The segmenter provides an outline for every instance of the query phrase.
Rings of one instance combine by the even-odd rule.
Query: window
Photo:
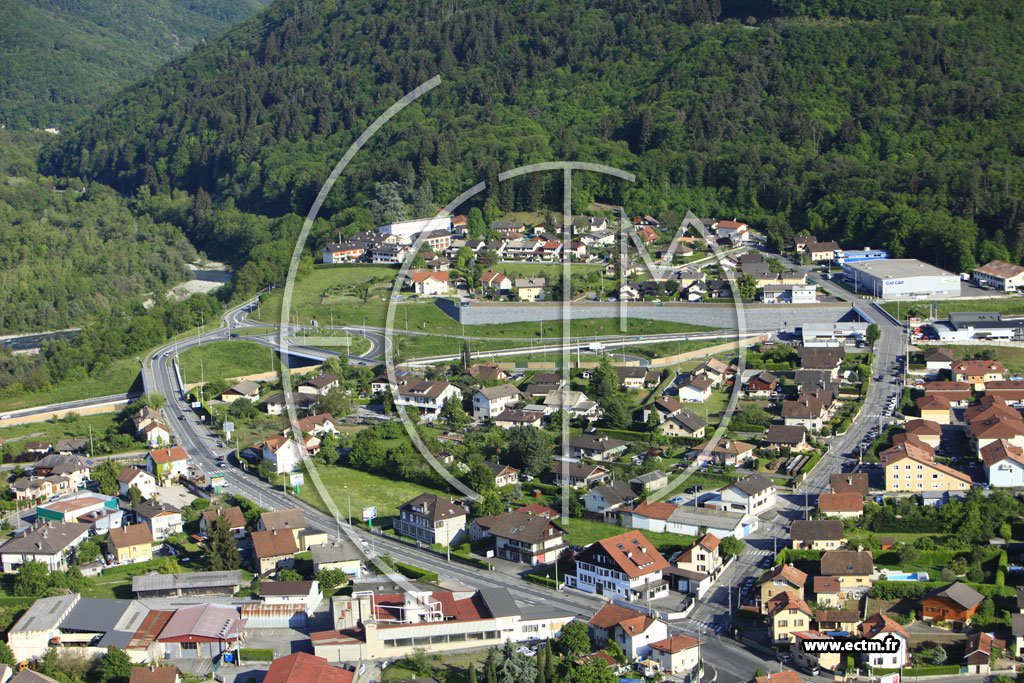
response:
[[[780,628],[789,626],[788,625],[788,621],[786,620],[780,620],[779,622],[779,626]]]
[[[185,642],[181,644],[181,649],[188,651],[198,651],[198,643],[192,642]]]

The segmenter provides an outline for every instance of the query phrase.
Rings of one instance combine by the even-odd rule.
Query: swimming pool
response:
[[[898,573],[890,572],[883,577],[890,581],[929,581],[929,574],[925,572],[909,573]]]

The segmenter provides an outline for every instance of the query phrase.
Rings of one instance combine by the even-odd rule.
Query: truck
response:
[[[594,352],[599,352],[604,350],[604,345],[600,342],[591,342],[588,347],[588,350]]]

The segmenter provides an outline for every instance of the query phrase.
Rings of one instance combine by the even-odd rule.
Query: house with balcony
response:
[[[473,419],[478,420],[492,420],[499,414],[517,404],[523,399],[523,395],[517,387],[511,384],[503,384],[492,387],[485,387],[476,392],[473,397]]]
[[[791,564],[782,564],[774,567],[762,575],[757,582],[757,597],[762,614],[767,614],[769,601],[784,592],[791,592],[799,597],[804,598],[804,588],[808,575]]]
[[[877,613],[864,620],[860,626],[860,636],[865,639],[882,640],[889,638],[895,638],[899,644],[897,652],[873,653],[865,653],[861,658],[863,663],[870,668],[885,668],[896,669],[909,665],[909,636],[902,626],[883,613]]]
[[[796,640],[792,634],[810,628],[813,617],[813,613],[803,598],[791,591],[783,591],[770,599],[767,605],[767,614],[772,630],[772,639],[775,644],[791,643]]]
[[[398,387],[393,386],[395,405],[418,410],[425,418],[432,418],[437,416],[446,401],[453,398],[461,401],[462,395],[461,389],[445,381],[423,380],[412,379]]]
[[[472,522],[471,537],[496,539],[494,548],[496,557],[513,562],[520,562],[535,566],[551,563],[558,559],[561,552],[567,547],[565,530],[555,522],[545,517],[518,512],[508,512],[497,515],[477,518]]]
[[[629,442],[613,439],[606,436],[600,436],[592,434],[583,434],[569,439],[570,454],[574,458],[583,458],[601,461],[611,460],[628,448]]]
[[[465,533],[468,510],[457,504],[447,497],[424,493],[399,506],[399,515],[393,520],[393,528],[397,534],[420,541],[429,545],[438,544],[445,546],[461,543]]]
[[[776,488],[773,480],[767,477],[755,474],[736,481],[721,489],[717,492],[714,499],[704,502],[704,506],[752,515],[758,515],[775,507],[776,503]]]
[[[576,558],[576,574],[566,576],[566,585],[585,592],[632,601],[653,600],[667,596],[669,585],[662,572],[670,565],[667,561],[641,532],[634,530],[596,542],[587,547]]]
[[[872,553],[866,550],[831,550],[822,554],[820,562],[820,575],[834,577],[840,581],[841,588],[847,597],[859,596],[871,589],[875,570]]]
[[[667,624],[645,613],[615,604],[605,604],[595,614],[588,623],[592,641],[599,647],[603,647],[612,642],[617,643],[629,661],[649,657],[653,643],[664,641],[668,636],[668,628]]]
[[[841,548],[845,542],[845,529],[841,520],[794,520],[790,526],[791,547],[795,549],[820,550],[833,550]]]

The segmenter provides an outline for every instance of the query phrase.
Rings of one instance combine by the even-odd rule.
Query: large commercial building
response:
[[[857,290],[886,300],[909,299],[946,299],[960,296],[961,290],[960,276],[915,259],[881,259],[875,260],[847,262],[843,264],[844,276]]]
[[[407,240],[416,236],[423,232],[444,231],[450,231],[452,226],[451,216],[436,217],[401,221],[386,224],[377,227],[377,232],[386,235],[396,235],[402,240]]]
[[[888,259],[888,252],[884,250],[866,248],[862,250],[841,250],[836,252],[835,258],[836,262],[843,264],[851,262]]]
[[[973,280],[980,286],[1010,292],[1015,292],[1024,287],[1024,266],[1013,264],[999,260],[994,260],[976,269],[972,273]]]
[[[993,312],[957,312],[950,313],[948,321],[939,321],[932,324],[932,328],[936,333],[940,341],[963,341],[977,339],[991,339],[1024,340],[1024,319],[1003,319],[1001,314]]]

